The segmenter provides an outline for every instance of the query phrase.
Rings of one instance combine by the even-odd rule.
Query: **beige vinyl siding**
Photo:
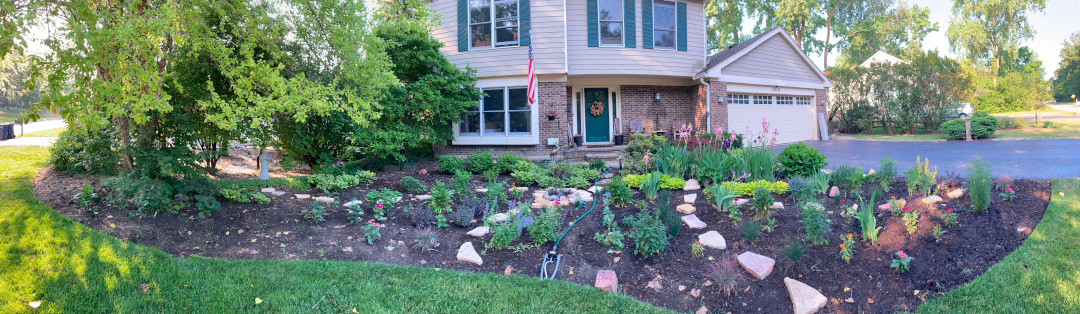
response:
[[[728,65],[721,69],[722,75],[728,75],[759,78],[778,80],[783,80],[816,83],[823,82],[811,66],[805,62],[798,51],[786,42],[781,34],[768,39]]]
[[[651,30],[643,30],[641,15],[642,0],[637,0],[635,6],[636,48],[614,47],[588,47],[586,0],[567,0],[567,43],[569,54],[569,75],[601,75],[605,74],[626,75],[678,76],[687,77],[691,76],[703,68],[705,52],[703,6],[701,2],[687,1],[687,51],[683,51],[643,48],[642,32]],[[651,0],[645,0],[645,4],[651,5]]]
[[[441,51],[454,64],[461,68],[469,66],[477,70],[477,77],[488,77],[522,75],[527,74],[528,47],[507,47],[459,52],[457,42],[457,0],[433,0],[430,5],[441,18],[441,24],[433,32],[433,36],[445,44]],[[565,61],[563,17],[563,0],[530,0],[531,16],[531,30],[534,53],[534,65],[536,74],[565,74]]]

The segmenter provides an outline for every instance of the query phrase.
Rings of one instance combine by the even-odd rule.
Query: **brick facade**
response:
[[[695,123],[695,114],[697,110],[699,97],[697,91],[697,86],[660,86],[638,85],[620,86],[621,98],[621,112],[623,124],[622,129],[618,134],[629,134],[630,126],[630,121],[652,121],[657,131],[666,131],[670,132],[673,126],[678,127],[685,123]],[[655,99],[658,92],[660,99]]]
[[[722,128],[727,129],[728,113],[726,101],[727,91],[727,84],[724,82],[710,82],[708,88],[712,93],[706,93],[706,86],[702,84],[695,86],[697,97],[695,101],[697,107],[694,113],[695,128],[701,132],[710,132],[718,128]],[[707,101],[711,102],[711,109],[705,106],[706,97],[711,97]],[[712,126],[706,128],[707,119],[711,115],[711,120]],[[725,97],[725,102],[719,102],[720,97]],[[707,113],[707,110],[711,110],[711,114]]]

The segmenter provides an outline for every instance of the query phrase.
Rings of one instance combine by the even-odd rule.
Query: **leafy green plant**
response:
[[[93,187],[93,186],[87,184],[82,187],[80,192],[75,195],[75,199],[78,200],[80,207],[81,207],[88,211],[95,212],[92,208],[93,204],[98,201],[99,198]]]
[[[782,181],[774,181],[776,182],[761,180],[749,182],[741,182],[727,181],[720,184],[733,193],[739,196],[753,197],[760,188],[765,188],[769,193],[776,194],[783,194],[789,192],[789,184]]]
[[[731,212],[732,209],[738,207],[734,200],[737,196],[721,184],[715,184],[706,187],[705,191],[705,195],[711,197],[714,202],[715,207],[721,212]]]
[[[971,135],[972,139],[979,139],[992,137],[999,126],[996,118],[982,113],[977,113],[971,116]],[[938,129],[939,132],[947,134],[950,139],[966,139],[966,128],[964,119],[954,119],[942,123]]]
[[[445,184],[441,180],[436,180],[435,184],[431,190],[431,195],[430,204],[432,208],[432,212],[438,215],[442,215],[450,210],[451,198],[450,193]]]
[[[830,187],[829,182],[829,175],[823,172],[819,172],[813,174],[806,178],[809,183],[813,189],[816,193],[823,194],[827,193],[828,188]]]
[[[347,216],[347,224],[356,224],[361,222],[363,218],[363,213],[364,211],[361,205],[356,203],[346,206]]]
[[[948,208],[950,209],[945,210],[943,214],[940,217],[943,223],[946,227],[950,227],[958,223],[958,217],[954,212],[953,208]]]
[[[615,216],[609,207],[605,205],[602,216],[603,216],[603,225],[605,232],[601,233],[597,232],[594,236],[594,239],[604,246],[615,246],[616,249],[621,250],[625,247],[622,241],[625,237],[615,220]]]
[[[471,173],[464,171],[455,173],[455,177],[451,179],[448,187],[452,194],[452,198],[455,200],[460,200],[465,197],[472,196],[474,192],[470,187],[471,177]]]
[[[929,160],[925,158],[925,163],[917,156],[916,165],[904,172],[905,176],[905,183],[906,183],[909,195],[914,195],[918,193],[923,196],[929,196],[932,188],[936,185],[936,177],[937,173],[936,166],[932,172],[929,167]]]
[[[661,178],[661,174],[658,172],[655,172],[644,175],[641,185],[641,190],[645,195],[647,199],[652,200],[656,199],[659,188]]]
[[[892,183],[896,180],[897,176],[897,163],[889,158],[884,156],[879,163],[879,170],[876,174],[876,177],[883,191],[888,192]]]
[[[632,197],[632,191],[623,180],[623,178],[617,176],[612,178],[610,182],[605,186],[603,191],[609,194],[612,205],[619,207],[624,207],[628,206]]]
[[[533,218],[529,216],[519,214],[504,222],[496,224],[493,228],[493,235],[487,246],[488,248],[497,249],[503,249],[507,247],[522,234],[522,230],[533,224]]]
[[[661,252],[669,242],[667,229],[659,217],[657,212],[644,209],[634,216],[628,216],[623,220],[631,229],[627,235],[635,241],[635,254],[647,257]]]
[[[438,171],[449,174],[455,174],[459,172],[466,171],[466,161],[458,157],[448,156],[443,157],[439,158],[439,164],[437,168]]]
[[[653,133],[633,133],[625,151],[626,155],[624,159],[626,166],[626,172],[631,173],[641,174],[656,170],[651,161],[645,157],[656,153],[667,141],[665,137],[656,135]]]
[[[794,265],[801,261],[805,254],[807,247],[803,241],[797,238],[793,237],[788,239],[788,240],[784,246],[780,248],[780,253],[788,263],[788,265]]]
[[[605,170],[606,166],[605,161],[602,159],[592,159],[588,161],[588,167],[591,169],[601,172]]]
[[[800,201],[811,200],[816,196],[817,192],[806,178],[797,176],[789,179],[788,184],[788,189],[792,196],[797,202]]]
[[[749,243],[753,243],[757,240],[759,236],[761,231],[762,225],[761,221],[756,219],[751,219],[742,223],[741,227],[741,231],[744,237]]]
[[[497,169],[489,169],[489,170],[482,173],[483,176],[486,182],[489,182],[497,180],[499,174],[499,170]]]
[[[691,251],[692,257],[696,257],[699,258],[704,256],[704,254],[705,248],[697,241],[695,241],[695,242],[691,244]]]
[[[827,234],[832,231],[831,226],[831,222],[825,209],[820,203],[813,201],[801,203],[799,206],[801,210],[801,221],[808,238],[813,245],[824,245],[828,244],[828,238]]]
[[[556,241],[558,237],[557,230],[556,230],[560,224],[560,218],[561,216],[558,209],[561,208],[557,206],[555,207],[548,207],[543,209],[535,217],[535,221],[527,227],[527,231],[532,242],[538,244],[542,244]]]
[[[372,220],[367,221],[368,224],[361,227],[364,233],[361,240],[368,244],[372,244],[381,238],[380,229],[385,226]]]
[[[935,225],[932,230],[932,234],[935,239],[935,243],[939,243],[943,241],[942,236],[942,235],[947,232],[939,225]]]
[[[481,174],[486,172],[490,170],[497,170],[493,154],[489,152],[480,152],[469,155],[467,160],[468,164],[467,171],[473,173],[477,173]]]
[[[890,264],[890,268],[895,269],[901,273],[904,273],[908,271],[910,266],[910,262],[915,258],[909,256],[905,252],[901,251],[897,251],[894,255],[896,256]]]
[[[379,189],[374,189],[368,192],[365,196],[365,201],[371,206],[370,210],[373,212],[375,219],[380,219],[387,216],[391,212],[392,212],[398,200],[402,196],[400,192],[385,188],[381,188]]]
[[[870,241],[871,245],[875,244],[882,227],[877,227],[877,221],[873,214],[873,205],[877,194],[875,193],[871,198],[870,202],[861,205],[855,217],[859,222],[862,233],[862,237],[864,241]]]
[[[992,186],[991,175],[991,165],[981,159],[977,158],[970,162],[967,168],[968,172],[967,185],[969,189],[969,194],[972,204],[972,209],[976,211],[986,211],[989,205]]]
[[[121,158],[118,135],[115,128],[98,128],[72,123],[68,128],[62,132],[52,147],[49,163],[57,170],[74,173],[88,173],[92,175],[103,174],[109,175],[116,174]]]
[[[663,190],[660,194],[658,202],[656,204],[661,220],[667,227],[667,231],[670,238],[674,238],[677,237],[680,231],[682,223],[680,218],[676,213],[672,204],[671,195],[671,191],[667,190]]]
[[[767,189],[763,187],[759,187],[755,193],[750,203],[751,203],[755,212],[755,219],[765,219],[772,215],[770,208],[774,203],[774,199]]]
[[[905,207],[902,219],[906,227],[907,233],[912,236],[917,230],[917,224],[920,217],[919,213],[915,210],[909,207]]]
[[[1005,201],[1011,201],[1015,199],[1016,195],[1015,191],[1011,188],[1007,188],[1005,192],[999,193],[999,196]]]
[[[436,230],[432,229],[431,226],[423,229],[416,229],[415,242],[412,247],[412,248],[416,250],[425,251],[430,251],[434,249],[438,244],[438,236],[441,234]]]
[[[789,145],[779,154],[778,158],[780,162],[784,167],[786,174],[794,176],[807,176],[820,171],[828,164],[824,155],[815,149],[800,142],[795,144]]]
[[[692,175],[692,153],[675,147],[669,144],[662,147],[654,154],[653,159],[655,161],[657,168],[661,173],[673,178],[683,179]]]
[[[367,171],[363,171],[357,175],[345,174],[337,175],[337,176],[330,174],[318,174],[307,177],[309,184],[322,191],[325,193],[332,190],[339,190],[355,186],[364,183],[370,183],[374,177],[373,173]]]
[[[511,176],[516,180],[518,185],[537,185],[542,187],[558,185],[558,180],[552,177],[549,172],[533,162],[523,160],[518,162],[513,168]]]
[[[487,192],[485,193],[484,200],[491,204],[493,206],[499,206],[507,204],[509,200],[507,194],[508,187],[506,181],[489,181],[486,186]],[[515,191],[521,191],[516,189],[515,189]]]
[[[840,250],[841,257],[846,263],[850,264],[850,261],[853,256],[853,251],[852,253],[854,243],[853,234],[848,234],[842,238],[844,242],[840,246],[841,252]]]
[[[760,147],[750,147],[732,151],[731,156],[733,160],[732,170],[741,175],[736,178],[731,178],[734,180],[745,178],[751,180],[760,180],[775,181],[780,165],[775,154],[772,153],[771,147],[762,146]]]
[[[427,187],[423,185],[420,180],[410,176],[405,176],[400,179],[400,183],[401,183],[406,192],[413,194],[423,194],[427,192]]]
[[[514,172],[514,166],[523,161],[526,162],[530,162],[525,158],[510,152],[506,152],[499,155],[497,161],[497,167],[501,173],[508,174]]]
[[[301,211],[303,218],[308,221],[312,223],[318,223],[325,222],[328,214],[325,210],[325,207],[321,205],[319,201],[314,201],[310,207]]]

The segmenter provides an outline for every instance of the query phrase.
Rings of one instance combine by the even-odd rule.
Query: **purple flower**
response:
[[[524,216],[519,213],[519,214],[516,215],[515,221],[517,224],[517,228],[519,232],[523,229],[533,224],[535,222],[534,221],[533,217],[528,216]]]

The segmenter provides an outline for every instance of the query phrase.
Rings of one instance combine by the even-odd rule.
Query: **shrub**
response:
[[[998,129],[1020,129],[1026,127],[1026,123],[1025,119],[1021,118],[1003,118],[1005,119],[996,120],[1000,123]]]
[[[978,211],[986,211],[989,207],[992,186],[991,175],[991,165],[981,159],[977,158],[970,162],[967,168],[968,172],[968,178],[967,185],[970,190],[969,193],[972,203],[973,210]]]
[[[79,173],[85,172],[93,175],[102,174],[116,174],[121,157],[117,148],[113,147],[114,143],[119,143],[115,129],[110,128],[98,129],[90,129],[77,125],[72,125],[67,130],[63,131],[51,149],[50,163],[55,169],[66,172]]]
[[[753,196],[751,203],[753,207],[756,212],[755,215],[757,219],[765,219],[771,215],[770,208],[774,203],[774,199],[769,191],[764,187],[758,187]]]
[[[537,185],[543,187],[556,185],[557,180],[550,176],[549,172],[533,162],[523,160],[518,162],[513,168],[513,172],[511,175],[516,181],[518,185]]]
[[[488,203],[494,206],[504,205],[508,203],[508,194],[507,196],[508,187],[505,181],[490,181],[486,186],[487,191],[485,194],[484,200]]]
[[[979,139],[992,137],[998,125],[996,118],[982,113],[977,113],[971,116],[971,135],[973,139]],[[939,132],[947,134],[952,139],[966,139],[966,131],[964,119],[954,119],[942,123],[938,130]]]
[[[450,222],[461,227],[467,227],[472,224],[472,221],[475,217],[475,213],[473,208],[467,205],[462,204],[457,206],[456,210],[455,210],[449,214],[449,218]]]
[[[302,217],[312,223],[319,223],[326,221],[325,217],[329,214],[325,211],[325,207],[321,205],[318,201],[314,201],[310,207],[301,211]]]
[[[927,197],[930,194],[931,190],[936,184],[936,177],[937,173],[936,166],[932,172],[929,167],[929,160],[925,158],[925,164],[920,159],[921,157],[917,156],[916,165],[904,172],[905,176],[905,181],[909,195],[913,195],[917,192]]]
[[[628,206],[632,197],[632,192],[624,181],[622,177],[613,177],[606,187],[605,186],[603,191],[609,194],[612,205],[619,207],[623,207]]]
[[[529,236],[533,243],[542,244],[556,241],[558,236],[557,229],[559,226],[561,217],[558,208],[560,207],[547,207],[535,216],[535,222],[528,226],[527,229]]]
[[[439,165],[437,170],[444,173],[453,174],[466,170],[465,164],[465,160],[456,157],[450,156],[444,156],[439,159]]]
[[[635,249],[634,253],[646,257],[662,252],[668,243],[668,236],[666,228],[656,212],[646,209],[642,209],[637,215],[625,217],[624,221],[631,229],[627,235],[635,241]]]
[[[514,171],[514,166],[522,161],[529,162],[526,158],[512,153],[507,152],[499,155],[497,161],[497,167],[501,173],[509,174]]]
[[[780,194],[787,193],[789,189],[788,183],[781,181],[776,181],[774,182],[761,180],[746,183],[730,181],[721,183],[721,185],[739,196],[753,197],[760,188],[765,188],[769,193],[776,194]]]
[[[492,153],[488,152],[482,152],[480,153],[476,153],[469,155],[467,160],[468,164],[467,171],[474,173],[479,173],[481,174],[490,170],[496,169],[497,171],[496,165],[493,159],[494,157]]]
[[[393,209],[398,200],[401,196],[400,192],[384,188],[379,189],[374,189],[370,191],[365,195],[365,199],[371,208],[375,218],[379,218],[386,217]]]
[[[733,257],[729,255],[724,255],[718,261],[710,264],[711,278],[714,279],[719,289],[719,293],[723,293],[729,296],[734,293],[737,286],[746,279],[741,268]]]
[[[897,163],[889,158],[884,156],[879,163],[879,171],[877,171],[876,176],[880,184],[883,191],[888,192],[890,188],[889,186],[896,180],[897,174]]]
[[[344,174],[335,176],[330,174],[318,174],[307,177],[308,182],[317,189],[321,190],[325,193],[332,190],[339,190],[355,186],[364,183],[370,183],[375,175],[372,172],[365,171],[356,175]]]
[[[452,198],[456,200],[464,199],[462,198],[473,195],[474,193],[470,186],[471,178],[471,173],[464,171],[459,172],[455,173],[455,177],[451,179],[448,187],[452,193]]]
[[[827,234],[831,231],[831,222],[825,209],[820,203],[814,202],[805,202],[798,205],[801,209],[801,219],[803,226],[808,238],[813,245],[824,245],[828,244],[828,238]]]
[[[422,194],[427,192],[427,189],[420,180],[410,176],[403,176],[400,181],[406,192],[413,194]]]
[[[626,154],[626,171],[629,173],[646,173],[656,168],[652,167],[650,161],[645,161],[644,156],[656,153],[666,142],[666,138],[653,134],[635,133],[631,135],[631,139],[627,147],[624,151]]]
[[[450,193],[446,186],[442,181],[436,180],[434,187],[431,190],[431,196],[430,203],[433,210],[432,212],[437,215],[441,215],[448,211],[451,201]]]
[[[788,175],[796,175],[807,176],[819,171],[828,164],[824,155],[815,149],[800,142],[788,146],[779,154],[778,158]]]

